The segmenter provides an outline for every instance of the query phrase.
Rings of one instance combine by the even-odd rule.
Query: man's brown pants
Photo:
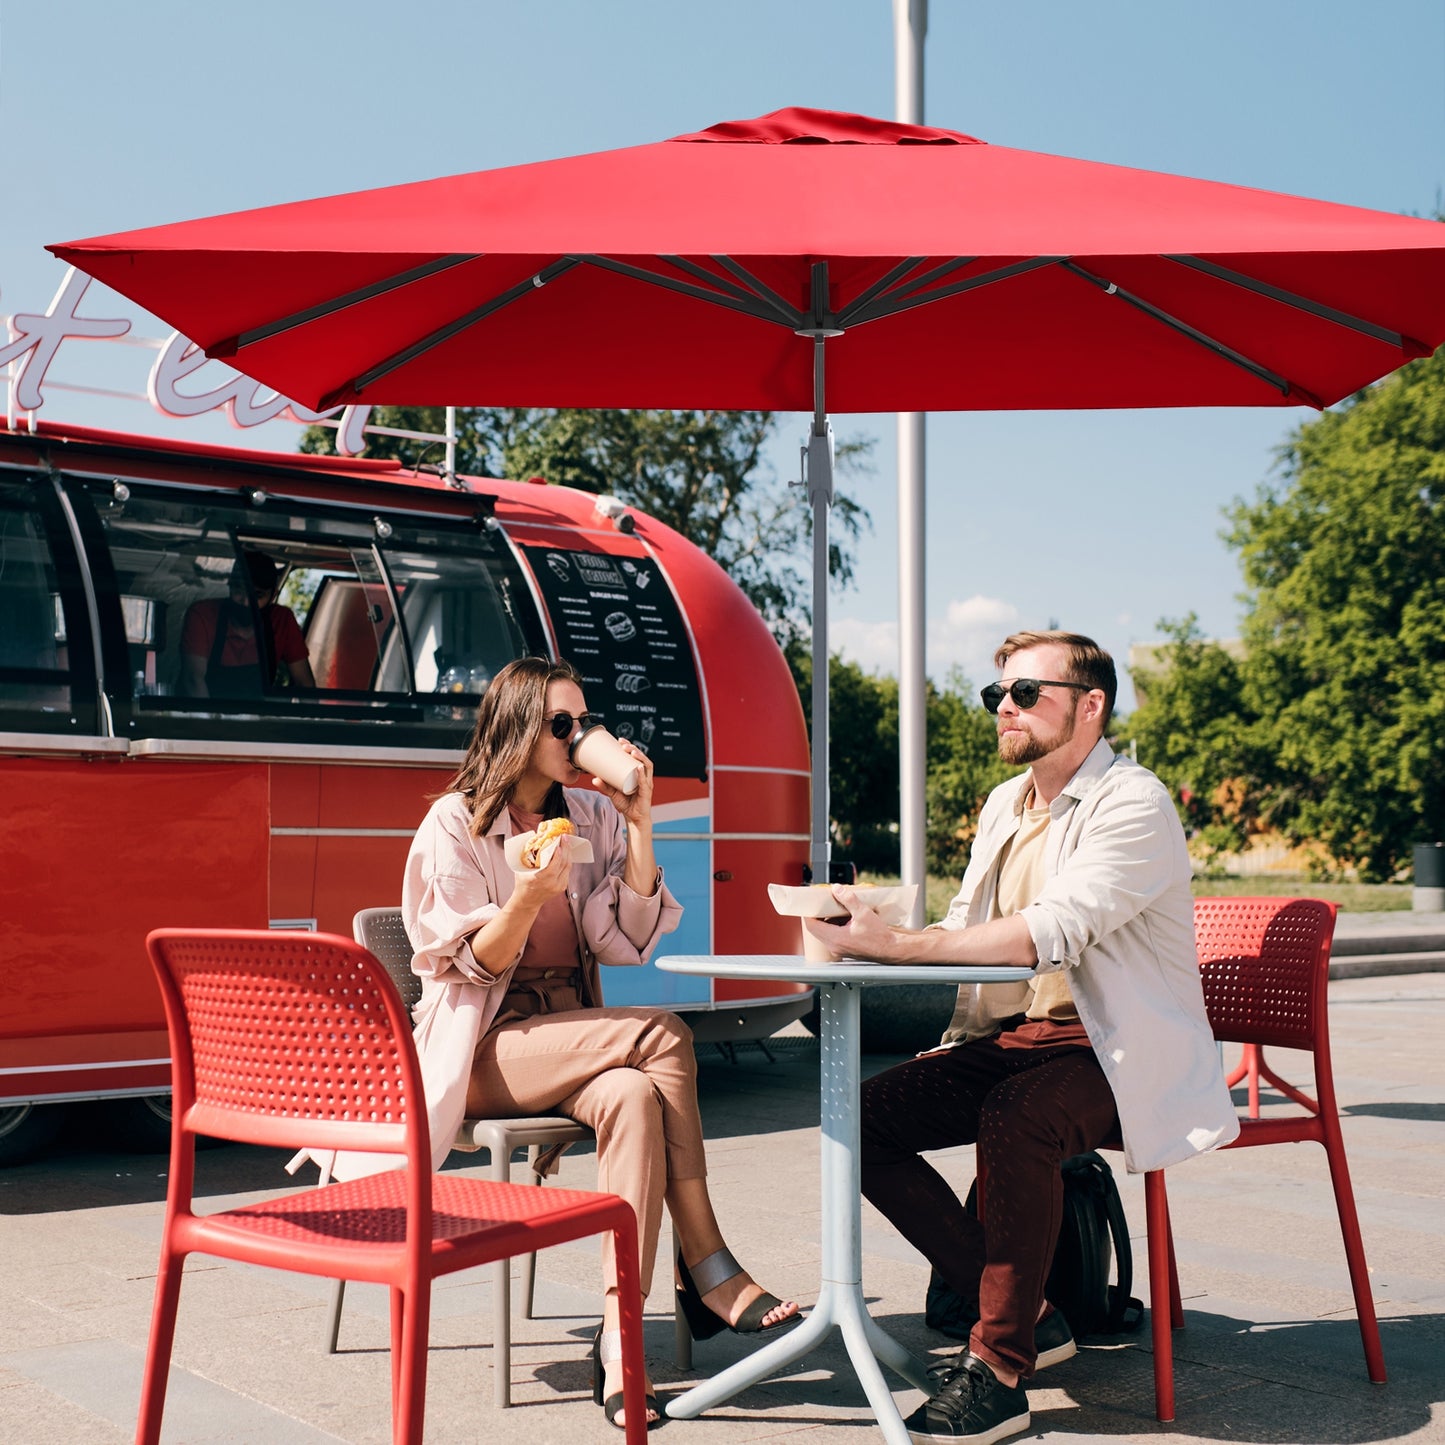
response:
[[[1096,1147],[1119,1129],[1114,1097],[1081,1026],[1017,1019],[989,1039],[935,1051],[891,1068],[863,1083],[860,1145],[862,1192],[965,1300],[979,1299],[979,1316],[969,1348],[988,1364],[1029,1377],[1035,1364],[1034,1329],[1060,1228],[1063,1196],[1062,1160]],[[974,1142],[987,1183],[983,1224],[967,1213],[955,1191],[920,1154]]]

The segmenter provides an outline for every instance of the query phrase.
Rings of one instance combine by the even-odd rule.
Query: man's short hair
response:
[[[243,551],[240,558],[233,566],[230,576],[231,585],[245,585],[248,579],[252,590],[258,597],[277,591],[280,568],[266,555],[258,551],[248,549]]]
[[[1018,652],[1046,645],[1060,646],[1066,650],[1065,677],[1056,680],[1075,682],[1092,689],[1101,689],[1106,697],[1101,729],[1106,732],[1114,708],[1117,692],[1117,678],[1113,658],[1092,639],[1083,635],[1055,629],[1049,630],[1016,632],[1005,639],[995,654],[995,666],[1002,669],[1009,658]]]

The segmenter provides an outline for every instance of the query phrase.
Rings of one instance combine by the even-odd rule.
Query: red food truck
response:
[[[169,1071],[162,1010],[142,942],[156,925],[298,927],[348,933],[356,909],[398,902],[403,861],[415,826],[460,759],[480,694],[499,667],[520,654],[563,656],[584,672],[589,706],[655,759],[657,853],[686,912],[664,949],[677,953],[795,951],[798,925],[772,914],[765,883],[802,880],[809,846],[808,745],[799,701],[781,653],[746,597],[708,556],[666,526],[592,495],[555,486],[416,474],[395,464],[183,444],[45,424],[35,433],[0,431],[0,1041],[0,1163],[43,1149],[78,1100],[107,1100],[116,1137],[164,1137]],[[762,1038],[808,1010],[811,990],[684,978],[651,968],[606,971],[609,1003],[663,1003],[688,1017],[702,1040]],[[256,642],[225,688],[197,687],[233,575],[255,553],[271,562],[303,638],[315,686],[296,686],[272,654],[271,631],[250,599]]]

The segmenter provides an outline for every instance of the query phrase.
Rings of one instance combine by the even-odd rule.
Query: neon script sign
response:
[[[159,347],[148,377],[146,395],[153,406],[165,415],[184,419],[217,410],[225,412],[234,426],[247,429],[282,417],[305,425],[337,418],[337,450],[344,455],[356,455],[363,449],[365,425],[372,408],[356,405],[316,412],[284,397],[269,388],[225,367],[219,382],[213,369],[206,389],[187,390],[180,385],[210,364],[197,346],[175,331]],[[118,339],[130,333],[131,321],[118,318],[97,319],[77,314],[91,280],[71,266],[45,314],[17,313],[8,319],[9,341],[0,347],[0,369],[10,368],[8,414],[10,426],[18,426],[21,413],[32,416],[44,406],[44,386],[51,366],[65,341]]]

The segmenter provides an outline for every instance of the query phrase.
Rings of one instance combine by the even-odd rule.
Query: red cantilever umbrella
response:
[[[992,146],[957,133],[825,112],[790,110],[648,145],[290,204],[49,247],[175,326],[208,352],[302,402],[814,409],[813,358],[794,333],[839,333],[828,348],[827,405],[833,411],[1330,404],[1445,339],[1445,232],[1435,223],[1213,183]]]
[[[261,209],[49,247],[250,375],[303,402],[753,408],[814,411],[809,490],[815,506],[815,643],[826,624],[823,567],[832,464],[825,411],[1088,408],[1199,405],[1328,405],[1445,341],[1445,226],[1418,220],[1220,184],[992,146],[955,132],[795,108],[643,146]],[[815,668],[814,868],[827,860],[826,668]]]

